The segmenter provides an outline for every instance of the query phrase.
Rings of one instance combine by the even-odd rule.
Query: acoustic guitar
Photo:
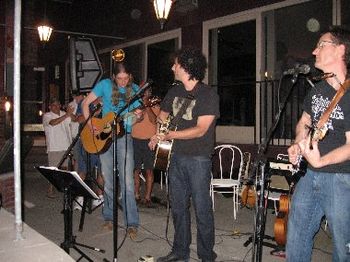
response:
[[[275,240],[278,245],[283,246],[286,244],[287,231],[288,217],[290,202],[290,196],[286,194],[282,194],[280,197],[279,202],[279,211],[275,221],[274,228],[274,234]]]
[[[96,127],[100,132],[91,132],[90,126],[86,125],[81,132],[81,141],[84,148],[88,153],[102,153],[106,151],[109,147],[112,142],[112,124],[114,121],[116,116],[114,112],[109,112],[102,118],[92,117],[91,121],[92,125]],[[155,105],[160,103],[160,98],[156,97],[152,97],[146,104],[143,104],[132,111],[125,114],[121,118],[116,119],[116,133],[117,137],[121,137],[125,134],[122,121],[133,115],[136,109],[143,109],[147,107],[151,107]]]
[[[108,112],[103,118],[99,118],[93,117],[91,120],[92,125],[96,127],[101,132],[91,132],[90,127],[87,125],[84,127],[81,133],[81,141],[84,148],[88,153],[102,153],[106,151],[109,147],[112,141],[112,124],[115,118],[115,112]],[[116,127],[116,135],[122,135],[121,130],[121,126],[119,122],[117,122]]]
[[[167,171],[169,167],[170,163],[171,150],[173,145],[174,140],[165,140],[163,141],[158,141],[155,154],[154,165],[154,169],[157,169],[161,171]],[[174,116],[169,115],[166,120],[161,123],[160,122],[158,134],[166,134],[170,131],[176,131],[179,122],[186,111],[191,102],[194,98],[193,93],[195,89],[193,89],[191,93],[186,97],[178,113]]]
[[[170,161],[171,152],[173,144],[173,140],[166,140],[162,141],[158,141],[157,146],[155,154],[154,164],[154,168],[159,170],[162,171],[167,171],[168,167],[169,167]],[[177,126],[172,126],[170,117],[168,117],[165,121],[160,124],[159,131],[160,134],[166,134],[170,131],[176,131]]]

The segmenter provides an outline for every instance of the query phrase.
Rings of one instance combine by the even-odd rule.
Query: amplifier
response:
[[[278,160],[268,161],[269,167],[270,169],[279,170],[281,170],[293,172],[295,171],[294,167],[291,163],[287,161]]]

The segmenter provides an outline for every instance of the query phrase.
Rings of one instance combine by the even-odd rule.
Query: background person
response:
[[[143,103],[145,107],[144,111],[143,111],[141,120],[137,122],[133,125],[132,132],[133,141],[134,145],[134,151],[135,169],[134,173],[135,193],[135,198],[137,202],[142,201],[140,202],[148,207],[152,207],[151,196],[154,179],[153,167],[154,159],[154,152],[148,148],[149,139],[156,134],[157,128],[157,116],[160,111],[159,104],[152,105],[152,100],[151,102],[152,94],[151,89],[147,89],[143,95]],[[144,168],[145,174],[146,185],[144,199],[141,200],[140,189],[140,175],[142,167]]]
[[[74,119],[73,108],[69,106],[67,108],[67,112],[61,110],[61,105],[59,100],[56,97],[50,98],[49,111],[43,115],[43,125],[45,133],[47,150],[48,158],[48,165],[56,167],[59,163],[70,145],[72,140],[70,124],[73,117]],[[50,184],[47,193],[47,197],[51,198],[55,198],[54,188],[52,184]],[[68,157],[61,167],[61,169],[68,169]]]

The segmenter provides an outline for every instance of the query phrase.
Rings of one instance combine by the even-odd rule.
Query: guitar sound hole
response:
[[[99,135],[99,139],[101,140],[105,140],[109,137],[110,133],[101,132]]]

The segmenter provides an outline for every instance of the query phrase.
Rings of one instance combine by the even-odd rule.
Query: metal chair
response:
[[[212,198],[213,208],[215,212],[215,202],[214,193],[223,193],[221,194],[229,193],[233,194],[233,200],[234,220],[236,217],[237,211],[239,207],[239,192],[241,181],[241,177],[243,169],[244,161],[243,154],[240,148],[234,145],[224,144],[215,147],[214,154],[212,159],[213,163],[212,175],[210,187],[210,194]]]

